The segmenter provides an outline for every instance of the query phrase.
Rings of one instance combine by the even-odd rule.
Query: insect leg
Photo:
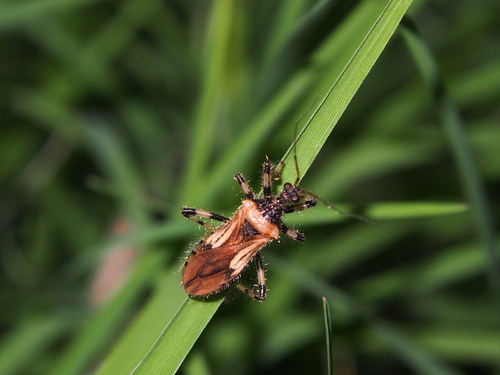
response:
[[[262,183],[264,195],[266,197],[270,197],[272,194],[272,181],[271,174],[272,164],[266,156],[266,160],[263,164],[262,179]]]
[[[293,204],[289,205],[285,207],[285,214],[290,213],[308,209],[316,205],[317,202],[316,199],[309,199],[311,200],[306,200],[301,203]]]
[[[281,223],[280,227],[280,231],[286,235],[294,240],[301,242],[304,242],[305,240],[305,236],[299,232],[291,229],[286,226],[285,224]]]
[[[247,198],[251,200],[255,199],[255,195],[251,188],[250,187],[241,173],[239,173],[235,175],[235,178],[239,184],[243,192],[247,197]]]
[[[246,294],[251,298],[257,301],[261,301],[257,295],[251,290],[246,287],[240,283],[239,284],[238,282],[234,284],[238,289]]]
[[[272,176],[273,180],[277,181],[281,180],[281,171],[284,165],[283,159],[282,161],[281,159],[276,166],[274,168],[272,172]]]
[[[258,283],[259,288],[257,293],[238,282],[235,283],[235,285],[238,289],[246,294],[253,299],[257,301],[263,301],[266,297],[267,290],[265,280],[265,270],[262,262],[262,258],[258,252],[255,257],[256,263]]]
[[[226,222],[230,219],[221,215],[207,211],[188,207],[182,207],[181,214],[185,217],[211,230],[215,229],[213,226],[201,220],[196,218],[196,216],[203,217],[219,221]]]
[[[262,262],[262,258],[258,252],[255,257],[256,261],[257,274],[259,289],[258,300],[262,301],[262,300],[266,298],[266,294],[267,290],[266,287],[265,270]]]

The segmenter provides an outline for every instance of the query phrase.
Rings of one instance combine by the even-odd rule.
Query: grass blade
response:
[[[373,21],[369,30],[354,53],[345,64],[344,68],[325,96],[312,114],[296,140],[296,148],[302,151],[297,155],[297,159],[302,178],[317,155],[319,151],[357,91],[363,81],[393,34],[412,0],[403,1],[389,1]],[[287,152],[284,159],[285,165],[282,174],[283,181],[294,181],[295,169],[289,167],[294,165],[293,160],[293,145]]]
[[[325,326],[326,343],[327,355],[327,374],[334,374],[333,358],[332,335],[332,325],[330,309],[327,298],[323,297],[322,299],[323,303],[323,307]]]
[[[131,374],[137,375],[164,374],[174,374],[178,369],[185,357],[192,347],[222,302],[222,299],[214,301],[205,301],[201,302],[190,298],[186,298],[179,311],[165,328],[161,335],[142,361]]]
[[[458,168],[461,174],[462,182],[473,212],[478,233],[485,247],[488,258],[490,286],[500,312],[500,302],[498,298],[500,294],[500,260],[498,254],[498,250],[495,239],[495,233],[493,221],[485,191],[464,130],[465,126],[457,108],[447,91],[445,83],[433,56],[420,36],[414,23],[410,19],[406,19],[403,30],[405,38],[419,70],[429,86],[437,104],[440,117],[449,139],[451,148],[454,154]]]
[[[371,24],[368,34],[364,36],[355,53],[345,61],[345,68],[316,109],[299,135],[297,141],[297,148],[301,150],[298,156],[302,176],[313,161],[340,117],[392,35],[411,2],[410,0],[403,1],[390,1],[384,4],[380,12],[372,15]],[[211,301],[199,301],[188,298],[179,308],[178,312],[166,327],[156,342],[141,362],[133,372],[134,375],[157,373],[168,374],[175,373],[210,320],[222,302],[222,299]],[[284,181],[294,181],[296,173],[293,165],[292,145],[284,158],[285,164],[282,176]],[[192,167],[189,174],[188,181],[192,180],[197,173],[196,168]]]

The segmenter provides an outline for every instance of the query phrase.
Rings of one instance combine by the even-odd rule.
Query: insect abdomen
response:
[[[193,296],[205,296],[217,292],[234,279],[238,277],[258,251],[272,239],[259,235],[253,239],[237,245],[226,246],[199,252],[188,261],[183,272],[183,281],[184,287],[187,293]]]
[[[230,254],[222,254],[213,250],[207,250],[196,254],[193,258],[188,261],[183,273],[183,282],[185,290],[188,294],[195,296],[204,296],[215,292],[219,290],[228,282],[227,277],[229,270],[230,263],[234,256]]]

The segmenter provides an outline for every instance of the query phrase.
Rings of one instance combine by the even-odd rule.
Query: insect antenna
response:
[[[345,216],[351,217],[364,222],[374,225],[374,223],[361,215],[356,214],[343,211],[333,205],[315,194],[309,191],[304,189],[300,189],[299,193],[309,196],[315,199],[323,204],[328,208],[333,210]],[[296,122],[294,127],[294,131],[293,152],[294,162],[297,175],[294,185],[294,187],[297,187],[301,179],[300,171],[298,162],[297,153],[298,134],[297,133],[299,123],[311,109],[313,107],[317,100],[315,100],[308,109]],[[283,161],[279,162],[283,164]]]
[[[300,118],[295,122],[294,129],[293,153],[294,158],[294,162],[296,170],[297,176],[295,181],[294,186],[297,186],[301,179],[300,172],[297,155],[298,131],[297,133],[298,127],[298,125],[303,119],[309,111],[313,108],[317,101],[317,99],[315,99],[304,114],[302,114]]]
[[[296,180],[295,181],[294,186],[297,186],[301,178],[300,176],[300,172],[299,168],[297,155],[296,148],[296,135],[295,133],[295,138],[293,146],[294,148],[294,161],[297,174]],[[296,134],[297,126],[297,122],[295,125],[295,132]]]
[[[300,194],[308,196],[313,198],[320,202],[328,208],[333,210],[345,216],[354,218],[355,219],[374,225],[375,223],[361,215],[343,211],[315,194],[309,191],[304,189],[300,189],[299,192]]]

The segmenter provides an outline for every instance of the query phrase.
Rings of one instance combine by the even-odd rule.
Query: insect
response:
[[[255,194],[241,173],[236,174],[235,178],[247,199],[243,201],[231,219],[218,214],[193,208],[184,207],[181,211],[182,215],[209,229],[210,233],[201,240],[189,256],[184,265],[182,280],[186,292],[190,295],[196,297],[207,296],[218,292],[227,287],[230,283],[235,282],[239,289],[257,301],[263,301],[266,297],[265,271],[259,251],[267,244],[278,239],[281,232],[296,241],[303,242],[306,238],[300,233],[287,227],[282,221],[284,215],[290,213],[308,209],[316,205],[319,198],[307,190],[301,189],[297,186],[299,178],[293,184],[288,182],[284,184],[283,189],[278,195],[273,195],[272,188],[272,179],[279,179],[279,170],[282,164],[275,169],[267,157],[263,164],[262,177],[263,198],[257,198]],[[252,290],[235,281],[253,258],[257,269],[258,291]],[[216,229],[199,218],[207,218],[224,223]]]

